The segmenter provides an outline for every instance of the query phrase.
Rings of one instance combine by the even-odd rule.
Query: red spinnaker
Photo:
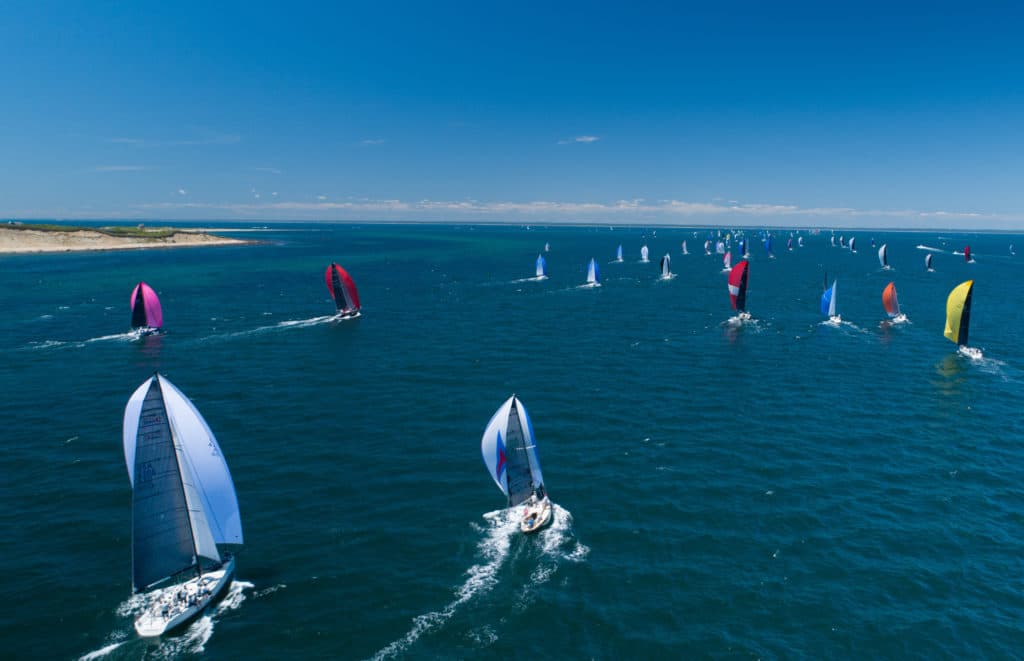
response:
[[[355,312],[361,308],[357,290],[353,280],[345,270],[336,263],[332,263],[325,272],[325,280],[328,289],[336,303],[337,309],[342,312]]]
[[[745,301],[748,278],[749,263],[746,259],[733,266],[728,279],[728,287],[731,303],[733,308],[739,311],[745,311]]]

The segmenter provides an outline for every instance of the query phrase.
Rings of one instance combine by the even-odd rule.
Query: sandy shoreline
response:
[[[94,251],[188,247],[223,245],[244,245],[252,242],[193,231],[177,231],[168,237],[126,237],[112,236],[93,230],[57,231],[22,229],[12,229],[0,226],[0,254]]]

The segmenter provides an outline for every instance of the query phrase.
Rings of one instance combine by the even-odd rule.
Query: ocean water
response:
[[[290,225],[236,235],[264,241],[258,246],[0,257],[0,383],[4,453],[0,453],[2,658],[289,658],[964,658],[1017,656],[1024,647],[1024,427],[1024,317],[1018,259],[1007,248],[1021,236],[856,231],[859,253],[828,247],[828,233],[806,237],[806,248],[785,251],[786,231],[776,231],[776,260],[753,244],[747,306],[756,322],[734,327],[720,257],[699,254],[705,231],[670,229]],[[121,448],[121,418],[128,396],[156,369],[191,397],[217,435],[235,478],[246,537],[231,595],[181,634],[150,643],[135,637],[130,616],[130,490]],[[480,434],[495,409],[513,392],[529,407],[556,516],[554,526],[534,537],[520,536],[479,456]],[[984,350],[981,361],[961,357],[942,335],[946,295],[968,277],[976,279],[970,343]],[[152,284],[162,299],[167,334],[133,342],[127,337],[129,293],[139,279]],[[333,260],[345,266],[359,287],[364,316],[355,321],[334,322],[322,271]],[[824,272],[837,279],[842,326],[824,326],[818,310]],[[911,323],[883,327],[882,288],[893,279]],[[601,262],[602,288],[580,289],[590,256]],[[881,272],[870,237],[887,242],[893,271]],[[528,280],[546,241],[549,280]],[[657,281],[657,260],[668,251],[676,279]],[[934,273],[925,273],[921,245],[934,247]],[[953,254],[969,242],[978,262]],[[644,242],[651,247],[651,264],[637,263]],[[619,243],[627,262],[610,264]]]

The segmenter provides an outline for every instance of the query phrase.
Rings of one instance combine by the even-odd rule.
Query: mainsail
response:
[[[131,328],[162,328],[162,311],[160,303],[155,291],[143,282],[139,282],[133,290],[131,295],[130,302],[132,313]]]
[[[733,308],[739,311],[745,311],[745,300],[748,280],[749,262],[744,260],[734,266],[730,273],[728,281],[728,288],[730,296],[730,300]]]
[[[546,276],[546,262],[543,255],[538,255],[536,262],[536,274],[537,278]]]
[[[723,266],[724,270],[729,270],[731,267],[731,251],[726,252],[723,258]]]
[[[960,346],[967,346],[973,286],[973,279],[960,284],[952,290],[947,300],[946,326],[944,332],[945,337]]]
[[[851,237],[849,243],[849,248],[851,252],[856,252],[855,245],[855,237]]]
[[[883,244],[879,249],[878,254],[878,258],[881,266],[884,268],[888,267],[887,252],[887,244]]]
[[[831,317],[836,316],[836,289],[837,281],[834,280],[832,286],[823,293],[821,300],[821,310],[822,314]]]
[[[616,256],[616,261],[618,262],[622,262],[623,260],[623,250],[621,245],[619,245],[617,249]]]
[[[972,261],[971,254],[971,250],[969,245],[967,245],[964,249],[964,253],[965,261],[968,262]]]
[[[648,248],[645,244],[641,249],[641,262],[649,262],[649,252]]]
[[[599,282],[599,278],[598,267],[595,260],[592,258],[589,263],[588,267],[587,278],[587,283],[595,284]]]
[[[882,297],[883,305],[888,315],[894,318],[900,314],[900,307],[894,282],[890,282],[883,291]]]
[[[684,239],[682,242],[682,254],[687,255],[688,255],[687,243]]]
[[[492,478],[508,499],[508,506],[516,506],[527,500],[537,490],[543,488],[543,480],[532,426],[527,411],[520,401],[513,395],[496,412],[485,429],[481,443],[481,450],[484,462]]]
[[[332,263],[325,272],[325,279],[329,292],[336,303],[336,307],[339,312],[349,313],[359,311],[360,304],[357,290],[353,280],[345,270],[336,263]]]
[[[668,278],[671,274],[670,263],[671,259],[669,254],[667,254],[660,260],[661,278]]]
[[[932,259],[933,255],[930,253],[926,255],[925,260],[925,265],[927,270],[931,270]]]

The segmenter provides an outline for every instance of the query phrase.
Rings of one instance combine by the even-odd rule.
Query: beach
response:
[[[93,251],[185,247],[244,244],[251,242],[209,234],[202,230],[187,230],[177,229],[168,235],[165,230],[153,229],[153,236],[117,236],[93,229],[64,230],[15,228],[11,226],[0,226],[0,254]]]

